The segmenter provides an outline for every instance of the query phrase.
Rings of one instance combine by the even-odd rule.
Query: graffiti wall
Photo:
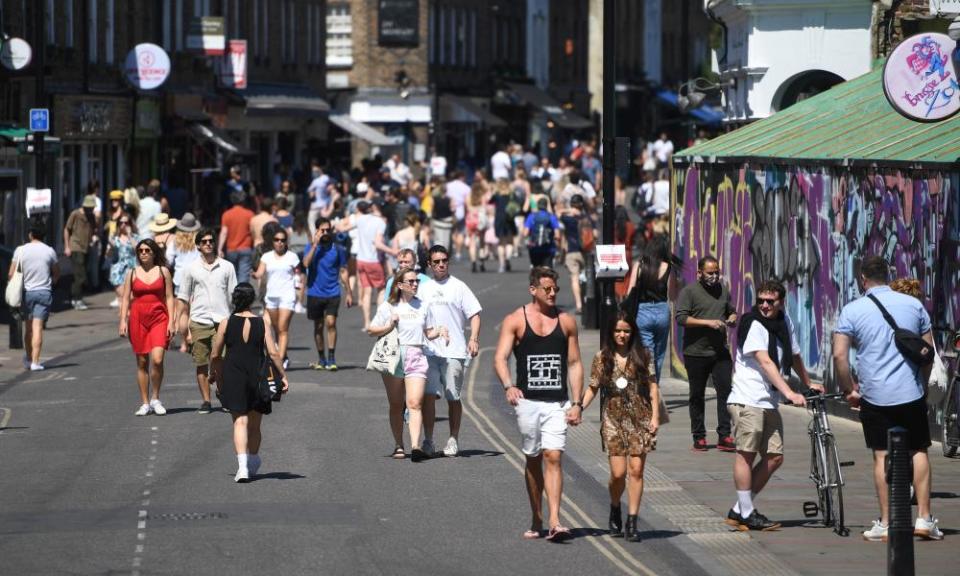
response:
[[[784,282],[788,290],[786,309],[796,325],[804,359],[813,377],[820,379],[832,372],[831,343],[833,329],[842,306],[860,295],[857,280],[859,260],[866,255],[881,254],[889,260],[897,276],[918,277],[923,287],[925,305],[935,325],[960,326],[960,207],[957,173],[780,166],[694,166],[674,171],[673,248],[686,264],[683,274],[685,283],[696,282],[696,259],[709,254],[717,257],[739,312],[748,311],[755,297],[755,286],[771,276]],[[673,368],[683,374],[678,338],[674,338]]]

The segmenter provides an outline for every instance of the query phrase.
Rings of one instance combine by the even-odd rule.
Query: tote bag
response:
[[[12,308],[20,308],[23,298],[23,286],[22,263],[21,258],[18,258],[16,269],[13,275],[9,280],[5,292],[5,300],[8,306]]]
[[[366,367],[367,370],[389,375],[394,375],[397,367],[400,361],[400,348],[398,332],[394,327],[390,332],[378,338],[370,354]]]

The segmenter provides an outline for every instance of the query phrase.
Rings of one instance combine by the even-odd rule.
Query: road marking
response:
[[[0,434],[6,428],[11,418],[12,410],[7,408],[0,407]]]
[[[158,427],[154,425],[151,429],[151,455],[149,456],[142,494],[141,507],[138,511],[137,518],[137,543],[135,546],[135,553],[132,562],[131,576],[140,576],[145,548],[144,542],[146,538],[147,520],[149,515],[148,510],[150,504],[151,486],[153,482],[153,471],[155,464],[158,440]]]
[[[467,393],[464,403],[471,409],[464,411],[488,441],[504,454],[505,459],[521,474],[525,474],[525,456],[503,433],[477,405],[474,399],[474,392],[477,370],[480,364],[480,359],[484,353],[496,350],[492,347],[481,348],[471,363],[471,369],[467,384]],[[590,538],[586,540],[618,568],[626,574],[642,573],[648,576],[656,576],[652,570],[637,560],[620,544],[609,539]],[[594,524],[593,520],[566,494],[561,497],[564,504],[573,514],[562,509],[561,514],[569,521],[578,522],[586,526]],[[626,564],[631,564],[633,568]]]
[[[485,293],[490,292],[499,288],[501,283],[496,283],[492,285],[478,290],[473,293],[477,296]]]

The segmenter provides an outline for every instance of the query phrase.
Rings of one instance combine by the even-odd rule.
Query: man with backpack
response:
[[[586,260],[594,248],[595,242],[593,224],[586,212],[584,199],[581,195],[577,194],[570,199],[569,208],[563,211],[560,217],[560,221],[563,231],[561,247],[564,254],[564,264],[569,272],[572,292],[578,315],[582,313],[582,305],[580,277],[586,266]]]
[[[532,267],[543,266],[551,267],[556,247],[560,238],[560,225],[555,215],[547,211],[548,201],[542,197],[537,204],[537,210],[528,215],[524,223],[523,235],[527,242],[531,264]]]

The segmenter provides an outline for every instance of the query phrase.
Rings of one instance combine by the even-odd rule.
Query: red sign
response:
[[[247,40],[229,40],[227,47],[226,54],[219,60],[220,74],[220,78],[224,87],[238,89],[245,89],[247,86]]]

